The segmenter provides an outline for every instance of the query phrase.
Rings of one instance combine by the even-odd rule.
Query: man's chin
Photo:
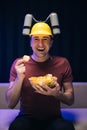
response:
[[[45,54],[41,53],[37,55],[39,56],[37,57],[41,58],[47,56]]]

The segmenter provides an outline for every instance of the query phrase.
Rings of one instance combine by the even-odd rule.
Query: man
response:
[[[32,26],[30,37],[31,35],[30,45],[31,47],[33,52],[29,59],[25,62],[24,58],[19,58],[15,60],[11,68],[10,77],[10,85],[6,93],[6,97],[7,103],[9,108],[14,108],[20,99],[20,112],[18,116],[16,118],[11,124],[8,130],[59,130],[74,130],[74,128],[71,122],[67,121],[62,118],[60,107],[60,102],[62,102],[68,105],[72,105],[74,101],[74,94],[72,82],[72,73],[70,65],[67,59],[62,57],[57,57],[49,55],[49,51],[52,46],[53,39],[53,35],[51,29],[49,25],[43,22],[39,22]],[[39,76],[43,76],[47,74],[51,74],[56,77],[57,77],[57,83],[56,81],[53,88],[51,88],[44,83],[43,86],[45,87],[45,91],[40,85],[32,86],[29,80],[30,77]],[[63,89],[64,91],[61,90]]]

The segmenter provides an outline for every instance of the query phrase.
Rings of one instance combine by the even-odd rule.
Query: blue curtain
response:
[[[11,65],[14,60],[18,57],[20,57],[26,54],[31,55],[32,51],[29,44],[29,40],[30,40],[28,36],[24,36],[22,35],[22,31],[24,20],[25,14],[29,13],[33,14],[36,19],[41,20],[45,20],[47,17],[51,12],[55,12],[58,14],[60,26],[61,34],[57,36],[54,37],[54,42],[53,47],[51,51],[52,54],[63,56],[67,58],[70,62],[73,71],[74,81],[79,82],[86,82],[87,80],[87,57],[86,59],[87,53],[86,45],[87,43],[87,9],[85,1],[77,0],[47,0],[42,1],[34,0],[23,0],[7,1],[3,0],[0,4],[0,82],[9,82],[9,74]]]

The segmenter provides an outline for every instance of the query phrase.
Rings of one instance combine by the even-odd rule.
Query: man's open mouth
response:
[[[44,51],[46,49],[44,48],[37,48],[38,51]]]

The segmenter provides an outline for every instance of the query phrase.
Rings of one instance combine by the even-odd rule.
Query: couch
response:
[[[68,106],[62,103],[61,104],[61,111],[64,118],[68,120],[72,121],[75,127],[75,130],[87,130],[87,99],[86,101],[87,95],[87,83],[85,82],[86,83],[79,82],[75,82],[73,83],[75,94],[75,102],[72,106]],[[15,117],[16,117],[19,112],[19,102],[17,105],[14,109],[8,109],[7,105],[6,104],[5,97],[5,93],[9,85],[9,83],[0,83],[0,130],[8,130],[9,125]]]

